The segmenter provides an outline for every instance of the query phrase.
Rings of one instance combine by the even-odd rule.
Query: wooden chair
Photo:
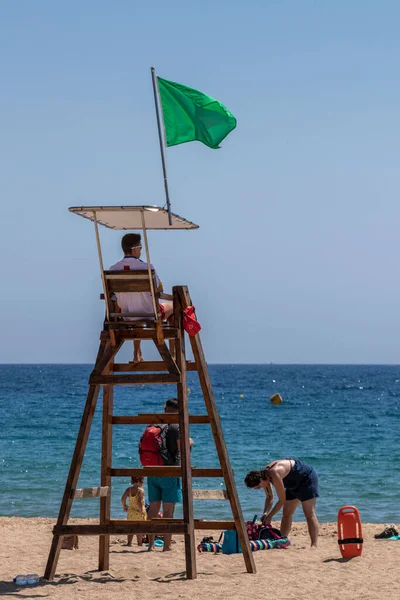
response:
[[[165,333],[173,333],[173,322],[163,321],[162,313],[159,302],[162,299],[173,301],[173,297],[158,290],[155,271],[144,270],[111,270],[103,271],[104,298],[106,302],[106,318],[103,329],[110,331],[112,339],[115,339],[115,329],[121,334],[125,331],[136,330],[136,339],[148,339],[149,330],[155,332],[155,344],[163,359],[167,361],[170,373],[178,374],[178,370],[173,357],[175,350],[171,335],[167,335],[170,340],[170,351],[165,345]],[[120,312],[117,302],[117,294],[146,293],[150,293],[153,306],[153,313]],[[140,335],[142,331],[144,338]]]
[[[121,318],[130,320],[134,318],[135,320],[156,322],[160,320],[161,313],[159,305],[159,301],[161,294],[157,289],[156,279],[154,270],[151,271],[151,278],[148,270],[112,270],[103,272],[106,293],[105,298],[110,322],[115,322]],[[115,310],[115,295],[123,293],[142,293],[144,292],[150,293],[153,305],[153,312],[149,313],[122,313]]]

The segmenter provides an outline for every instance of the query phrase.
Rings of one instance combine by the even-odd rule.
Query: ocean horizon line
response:
[[[342,366],[346,367],[357,366],[367,366],[375,367],[377,366],[400,367],[400,363],[390,363],[386,362],[378,363],[351,362],[347,363],[336,362],[278,362],[271,361],[267,362],[207,362],[208,366],[290,366],[300,366],[304,367],[311,366]],[[0,366],[93,366],[95,362],[13,362],[9,363],[0,361]],[[152,361],[144,361],[147,362],[154,362]]]

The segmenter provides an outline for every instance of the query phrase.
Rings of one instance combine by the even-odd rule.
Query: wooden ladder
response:
[[[239,538],[247,572],[255,573],[256,569],[249,542],[217,408],[199,335],[191,336],[190,341],[195,362],[186,361],[184,331],[182,326],[183,310],[192,305],[187,286],[176,286],[173,290],[174,312],[174,326],[163,326],[161,340],[158,328],[138,327],[132,322],[114,323],[112,331],[107,328],[102,331],[97,359],[89,381],[89,390],[56,525],[53,530],[53,537],[44,577],[53,581],[64,535],[99,535],[99,570],[109,570],[110,535],[131,534],[183,534],[185,539],[186,577],[190,579],[197,578],[195,530],[235,529]],[[111,520],[111,483],[113,477],[129,477],[133,476],[182,477],[183,519],[169,519],[163,518],[144,521]],[[112,464],[112,425],[133,424],[149,425],[157,423],[178,423],[180,430],[181,465],[138,468],[114,468]],[[176,384],[179,407],[179,414],[139,414],[135,416],[113,416],[113,389],[115,385],[158,384]],[[101,477],[100,488],[76,489],[101,385],[103,390]],[[221,468],[192,468],[191,463],[189,437],[189,424],[210,424]],[[150,361],[137,364],[114,364],[114,358],[124,342],[133,339],[152,339],[160,353],[162,361]],[[234,521],[198,520],[194,518],[193,502],[193,498],[229,499]],[[68,525],[73,499],[100,496],[100,524]],[[186,374],[188,370],[197,370],[207,413],[203,415],[189,415]],[[224,477],[226,490],[199,490],[193,495],[192,477]],[[173,359],[164,339],[175,339],[176,355]]]

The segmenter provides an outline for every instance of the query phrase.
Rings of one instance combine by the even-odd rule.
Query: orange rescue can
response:
[[[338,510],[338,543],[343,558],[351,558],[361,556],[363,544],[361,519],[358,509],[352,506],[344,506]]]

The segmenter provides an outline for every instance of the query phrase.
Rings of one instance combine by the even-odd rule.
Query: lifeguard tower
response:
[[[152,271],[146,230],[161,230],[196,229],[198,226],[162,208],[150,206],[98,207],[70,207],[71,212],[90,220],[94,223],[106,312],[96,363],[89,379],[89,389],[56,525],[53,530],[53,538],[44,577],[51,581],[54,577],[64,535],[99,535],[99,570],[109,569],[110,535],[133,534],[183,534],[185,539],[186,576],[189,580],[197,577],[195,530],[215,530],[236,529],[242,549],[247,573],[256,572],[222,429],[199,334],[189,336],[194,361],[187,361],[185,351],[184,312],[192,303],[187,286],[174,286],[172,295],[159,294],[155,282],[155,273]],[[129,477],[134,476],[182,477],[183,519],[170,519],[162,518],[145,521],[116,520],[111,518],[111,494],[113,477]],[[178,423],[180,430],[181,465],[137,468],[122,468],[112,463],[112,433],[114,425],[144,425]],[[144,414],[113,416],[113,392],[116,385],[140,385],[169,384],[176,385],[180,414]],[[99,232],[99,225],[116,230],[142,230],[148,268],[142,271],[104,271]],[[100,487],[77,489],[78,479],[101,386],[103,389],[101,466]],[[210,424],[220,465],[216,468],[192,467],[189,442],[189,424]],[[124,342],[133,340],[153,340],[162,360],[120,364],[114,361]],[[193,498],[229,500],[234,521],[199,520],[194,518]],[[140,315],[118,312],[114,295],[123,292],[148,292],[152,295],[153,314]],[[73,500],[79,499],[100,497],[99,524],[68,525]],[[205,415],[189,415],[186,374],[188,370],[197,371],[205,403]],[[192,490],[192,477],[224,477],[226,490]],[[172,322],[163,322],[159,308],[159,299],[173,300],[174,309]],[[174,353],[167,345],[167,340],[174,341]]]

